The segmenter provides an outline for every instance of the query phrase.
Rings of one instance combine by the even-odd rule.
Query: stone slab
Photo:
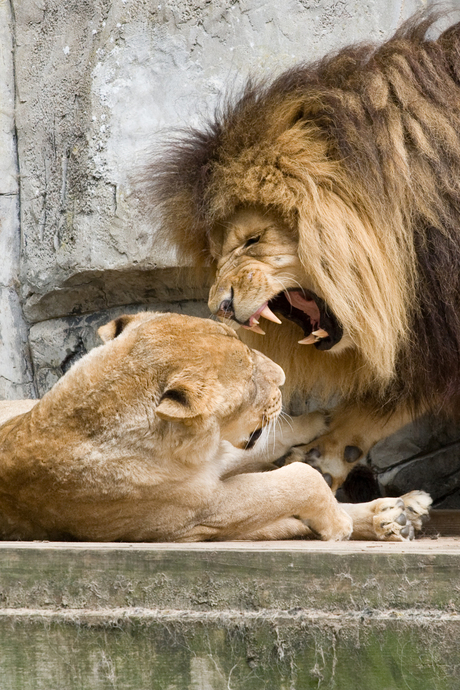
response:
[[[460,538],[440,539],[403,544],[290,542],[203,544],[75,544],[3,542],[0,546],[0,630],[2,690],[121,689],[227,690],[293,688],[304,690],[323,687],[350,690],[371,688],[433,690],[457,690],[460,661],[457,642],[460,629],[458,574],[460,563]]]
[[[429,490],[435,504],[437,500],[458,492],[460,488],[460,443],[456,443],[420,457],[417,457],[378,475],[380,483],[388,495],[400,495],[414,489]]]
[[[451,420],[440,419],[430,416],[425,416],[404,427],[391,436],[378,442],[370,451],[368,461],[375,473],[382,494],[393,496],[401,495],[412,489],[425,489],[432,495],[434,507],[460,509],[460,426]]]
[[[190,618],[186,615],[144,616],[139,611],[130,616],[122,611],[94,618],[69,616],[69,621],[26,616],[13,618],[0,616],[2,690],[111,690],[115,688],[125,690],[283,690],[287,688],[311,690],[323,687],[333,690],[347,690],[383,688],[387,690],[458,690],[459,659],[457,642],[460,631],[458,616],[447,614],[436,619],[430,615],[418,614],[409,619],[397,615],[372,618],[335,615],[319,616],[314,613],[296,614],[241,615],[223,612],[213,616],[199,616]]]
[[[397,432],[375,444],[369,454],[371,464],[379,472],[383,472],[390,468],[403,463],[416,457],[433,453],[443,447],[453,446],[460,441],[460,426],[454,424],[449,420],[438,419],[432,416],[426,415],[403,427]]]
[[[411,543],[350,542],[344,543],[324,543],[313,541],[203,543],[195,544],[127,544],[0,542],[1,571],[0,576],[0,610],[25,609],[58,613],[68,610],[92,611],[124,608],[137,609],[206,612],[225,610],[247,611],[307,609],[326,611],[400,610],[411,609],[446,611],[449,605],[460,611],[460,591],[456,585],[460,570],[460,537],[418,540]]]

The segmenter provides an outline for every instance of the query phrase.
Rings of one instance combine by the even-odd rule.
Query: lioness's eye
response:
[[[260,234],[259,236],[253,237],[247,240],[244,246],[245,248],[257,243],[260,239]]]

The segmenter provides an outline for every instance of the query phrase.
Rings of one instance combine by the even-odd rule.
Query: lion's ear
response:
[[[181,421],[185,422],[194,418],[200,413],[193,401],[192,395],[190,391],[183,387],[177,387],[169,389],[164,392],[156,409],[156,414],[162,419],[166,421]]]
[[[122,315],[99,328],[97,332],[100,337],[104,343],[114,339],[120,335],[126,327],[132,320],[136,318],[136,315]]]

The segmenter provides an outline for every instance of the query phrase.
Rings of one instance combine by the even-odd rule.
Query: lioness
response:
[[[57,539],[153,541],[187,541],[245,539],[278,539],[317,534],[324,539],[346,539],[353,536],[399,540],[411,538],[430,504],[429,496],[415,491],[400,499],[382,499],[358,506],[340,506],[319,471],[299,462],[268,472],[250,472],[258,463],[257,452],[249,449],[266,428],[273,427],[281,408],[282,369],[262,354],[245,346],[227,325],[175,314],[144,313],[115,319],[98,330],[105,343],[78,361],[41,401],[3,402],[0,432],[0,536],[5,539]],[[323,416],[312,414],[302,420],[304,442],[324,430]],[[276,457],[290,446],[299,429],[286,429],[271,449]]]

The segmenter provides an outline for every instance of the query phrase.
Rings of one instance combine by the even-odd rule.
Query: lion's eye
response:
[[[251,238],[247,240],[244,246],[245,248],[250,246],[259,242],[260,238],[260,235]]]

